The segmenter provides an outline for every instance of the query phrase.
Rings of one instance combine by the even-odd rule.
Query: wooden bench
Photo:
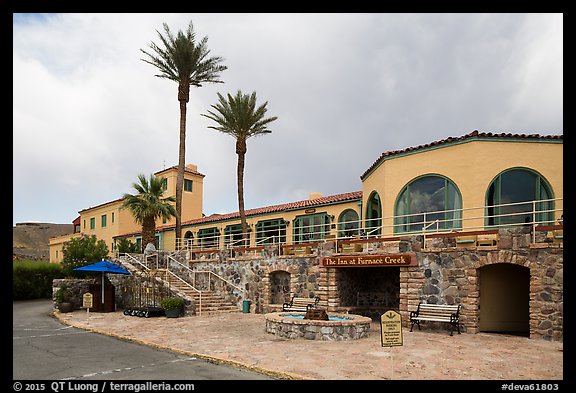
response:
[[[410,332],[412,332],[414,324],[418,325],[419,330],[421,331],[420,322],[425,321],[445,322],[450,324],[450,335],[453,336],[453,327],[455,327],[460,335],[459,322],[459,315],[460,305],[448,305],[430,304],[420,303],[416,311],[410,311],[410,321],[411,325]]]
[[[283,304],[282,311],[286,312],[287,311],[295,311],[306,312],[308,309],[316,307],[319,301],[319,297],[312,298],[308,298],[298,297],[293,296],[290,301]]]

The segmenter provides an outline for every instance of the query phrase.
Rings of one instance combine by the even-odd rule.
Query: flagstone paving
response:
[[[475,334],[466,333],[450,336],[447,331],[429,330],[416,331],[403,330],[403,346],[381,347],[380,324],[372,323],[369,337],[350,341],[324,341],[282,338],[266,332],[264,315],[248,313],[229,313],[214,315],[173,318],[160,317],[144,318],[125,315],[121,312],[98,313],[79,310],[69,313],[54,312],[63,323],[164,349],[168,349],[209,360],[246,368],[284,379],[340,380],[503,380],[563,380],[563,343],[510,335],[481,333]]]

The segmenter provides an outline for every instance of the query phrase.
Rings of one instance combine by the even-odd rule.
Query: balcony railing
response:
[[[265,234],[255,231],[222,235],[206,236],[194,239],[190,238],[176,239],[175,244],[164,244],[164,250],[185,250],[199,255],[204,254],[239,251],[262,252],[266,247],[275,246],[280,250],[289,246],[303,246],[331,241],[338,243],[355,239],[388,238],[398,238],[402,236],[423,235],[484,230],[489,229],[511,228],[522,226],[531,226],[534,234],[537,226],[560,224],[563,216],[563,198],[549,199],[437,211],[435,211],[351,221],[322,223],[313,225],[293,227],[288,226],[277,229],[277,235],[268,229]],[[296,241],[291,240],[297,231]]]

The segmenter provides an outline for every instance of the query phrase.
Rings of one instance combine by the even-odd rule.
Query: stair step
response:
[[[240,312],[239,306],[228,301],[219,294],[211,291],[202,291],[201,297],[201,314],[208,314],[225,313],[236,312]],[[200,299],[200,294],[178,279],[170,275],[166,276],[166,269],[149,270],[150,275],[166,281],[172,288],[177,289],[186,297],[197,305],[199,305]],[[197,308],[196,312],[200,311]]]

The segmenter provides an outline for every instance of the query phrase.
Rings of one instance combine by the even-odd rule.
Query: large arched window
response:
[[[486,211],[485,222],[487,226],[510,225],[538,222],[543,223],[553,223],[554,219],[553,214],[554,206],[551,188],[546,180],[536,172],[526,168],[513,168],[500,173],[489,185],[486,195]]]
[[[438,175],[426,175],[415,179],[406,185],[399,194],[395,207],[395,233],[428,230],[461,228],[462,208],[462,199],[459,191],[452,181],[445,177]]]
[[[380,197],[375,190],[370,196],[367,202],[366,211],[365,227],[368,236],[381,235],[381,226],[382,210]]]
[[[341,238],[347,237],[351,237],[355,236],[359,234],[359,218],[358,213],[352,209],[348,209],[342,212],[338,220],[338,237]]]

